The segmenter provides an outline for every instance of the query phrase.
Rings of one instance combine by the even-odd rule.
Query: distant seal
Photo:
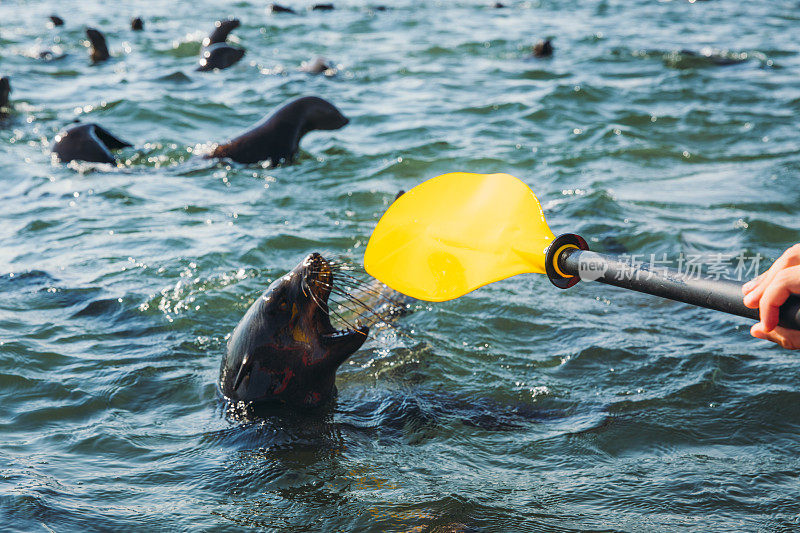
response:
[[[53,25],[57,27],[65,25],[64,24],[64,20],[60,17],[56,15],[50,15],[49,19]]]
[[[500,2],[496,2],[491,6],[495,9],[501,9],[506,7],[506,5]]]
[[[740,64],[748,61],[748,54],[734,54],[722,53],[704,49],[700,53],[686,49],[681,49],[679,54],[686,57],[699,58],[706,60],[715,65],[720,66],[726,66]]]
[[[227,38],[231,31],[240,26],[240,21],[237,19],[229,19],[215,22],[215,27],[211,34],[203,40],[201,52],[200,64],[196,71],[209,71],[217,69],[221,70],[229,67],[238,62],[245,54],[245,49],[232,46],[226,42]]]
[[[296,14],[295,10],[291,8],[277,4],[271,4],[268,8],[270,12],[275,13],[283,13]]]
[[[40,50],[36,56],[39,59],[48,62],[62,59],[66,57],[66,54],[57,52],[57,51],[49,49],[43,49],[45,50]]]
[[[12,92],[10,82],[10,78],[4,76],[0,78],[0,113],[6,113],[10,108],[10,93]]]
[[[318,56],[312,60],[307,62],[303,62],[298,70],[311,74],[324,74],[330,76],[336,73],[335,69],[329,64],[325,58]]]
[[[327,11],[334,10],[334,5],[330,3],[326,4],[316,4],[312,6],[312,10],[316,10]]]
[[[139,17],[136,17],[131,20],[131,29],[134,31],[143,31],[144,28],[144,24],[143,19]]]
[[[91,44],[90,53],[90,57],[93,63],[97,63],[109,59],[110,55],[107,46],[106,40],[103,34],[98,30],[94,28],[86,28],[86,34]]]
[[[533,46],[533,56],[537,58],[543,58],[552,57],[554,49],[552,43],[550,39],[541,40]]]
[[[298,149],[301,138],[307,133],[314,130],[335,130],[344,127],[349,121],[332,103],[317,97],[302,97],[288,103],[244,133],[224,144],[218,146],[205,158],[228,158],[240,163],[254,163],[262,161],[270,161],[272,165],[291,162]]]
[[[218,43],[204,48],[201,52],[201,56],[200,63],[196,70],[202,72],[214,70],[221,70],[230,67],[239,61],[245,54],[245,50],[241,48],[231,46],[226,43]]]
[[[75,160],[90,162],[117,164],[117,160],[110,151],[132,146],[131,144],[116,137],[97,124],[87,123],[74,126],[56,136],[52,148],[52,153],[56,155],[59,161],[66,163]]]
[[[204,38],[202,45],[205,47],[214,44],[225,42],[232,31],[240,26],[240,20],[233,18],[225,20],[219,20],[215,22],[215,28],[208,37]]]
[[[329,320],[328,300],[335,283],[335,275],[329,263],[319,253],[312,253],[289,273],[277,279],[251,306],[234,330],[227,344],[226,353],[221,362],[218,383],[219,391],[228,401],[261,404],[275,404],[302,407],[316,407],[328,402],[336,395],[335,374],[339,366],[363,344],[369,331],[368,327],[340,330],[334,329]]]

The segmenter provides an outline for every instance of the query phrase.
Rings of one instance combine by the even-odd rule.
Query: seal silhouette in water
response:
[[[332,76],[336,74],[336,70],[329,64],[325,58],[318,56],[310,61],[301,63],[299,70],[310,74],[324,74],[327,76]]]
[[[59,27],[64,25],[64,20],[60,17],[56,15],[51,15],[49,18],[54,27]]]
[[[10,93],[12,92],[9,78],[5,76],[0,77],[0,114],[5,114],[10,108]]]
[[[244,133],[224,144],[218,146],[205,158],[227,158],[240,163],[252,163],[269,160],[273,166],[282,163],[291,163],[299,147],[300,139],[307,133],[314,130],[334,130],[344,127],[349,121],[332,103],[317,97],[302,97],[285,105]]]
[[[142,18],[140,17],[136,17],[131,20],[131,29],[134,31],[143,31],[144,27],[144,23]]]
[[[97,124],[88,123],[74,126],[56,136],[52,148],[52,153],[56,155],[59,161],[66,163],[75,160],[91,162],[116,164],[118,160],[112,155],[111,150],[116,150],[133,145],[116,137]]]
[[[228,68],[240,60],[245,54],[245,49],[232,46],[226,42],[227,38],[231,31],[240,26],[240,21],[237,19],[229,19],[215,22],[215,28],[210,35],[203,40],[202,44],[200,66],[195,70],[200,71],[207,71]]]
[[[277,4],[271,4],[268,9],[272,13],[285,13],[294,14],[296,13],[294,9],[284,6]]]
[[[236,327],[228,342],[226,354],[221,363],[218,384],[219,390],[226,399],[235,402],[254,402],[260,404],[284,404],[313,407],[329,402],[336,395],[335,374],[339,366],[363,344],[367,337],[369,328],[336,330],[330,323],[328,300],[335,283],[334,272],[330,264],[318,253],[311,253],[293,270],[275,281],[252,305]]]
[[[533,46],[533,56],[537,58],[545,58],[552,57],[554,49],[552,43],[550,39],[541,40]]]
[[[110,55],[108,51],[106,40],[103,34],[99,30],[92,28],[86,28],[86,34],[91,44],[90,53],[91,62],[96,63],[109,59]]]

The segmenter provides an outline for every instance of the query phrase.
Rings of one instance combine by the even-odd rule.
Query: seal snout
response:
[[[321,289],[329,289],[326,291],[317,291],[327,293],[332,286],[333,280],[331,264],[320,254],[315,252],[307,257],[303,264],[306,283],[313,287],[315,286]]]

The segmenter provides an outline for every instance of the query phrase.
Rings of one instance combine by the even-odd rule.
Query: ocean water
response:
[[[339,370],[336,406],[316,413],[293,413],[245,423],[227,418],[214,386],[227,337],[260,291],[313,250],[359,263],[371,231],[397,192],[449,171],[511,172],[535,189],[554,233],[579,232],[600,252],[717,257],[761,257],[760,270],[799,238],[800,5],[795,1],[510,1],[501,10],[482,0],[385,3],[336,0],[334,12],[309,11],[310,2],[290,2],[298,15],[270,15],[262,2],[3,2],[0,6],[0,74],[11,76],[13,110],[0,127],[0,522],[6,531],[787,531],[800,530],[800,358],[748,335],[749,321],[588,282],[561,292],[540,275],[518,276],[443,304],[419,304],[389,327],[375,328],[366,344]],[[201,160],[196,153],[229,138],[289,100],[307,94],[329,99],[351,119],[346,129],[308,134],[295,165],[276,168]],[[76,118],[98,123],[136,146],[120,152],[121,166],[52,163],[48,149],[56,134]],[[248,50],[242,62],[223,72],[195,73],[201,41],[219,17],[242,20],[232,39]],[[105,31],[113,59],[90,66],[83,31],[88,24]],[[327,57],[339,71],[334,77],[311,76],[296,69],[318,54]],[[556,55],[543,61],[530,58],[531,45],[552,36]],[[34,57],[43,49],[54,49],[66,57],[46,63]],[[129,19],[144,17],[145,32],[130,32]],[[56,11],[67,24],[49,28],[47,16]]]

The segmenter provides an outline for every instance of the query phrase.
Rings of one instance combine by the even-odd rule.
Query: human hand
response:
[[[800,331],[792,330],[777,326],[779,318],[779,309],[791,294],[800,294],[800,244],[796,244],[784,252],[767,271],[744,285],[743,290],[744,296],[743,301],[746,307],[759,309],[760,321],[751,328],[751,333],[754,337],[772,341],[788,349],[800,349]]]

